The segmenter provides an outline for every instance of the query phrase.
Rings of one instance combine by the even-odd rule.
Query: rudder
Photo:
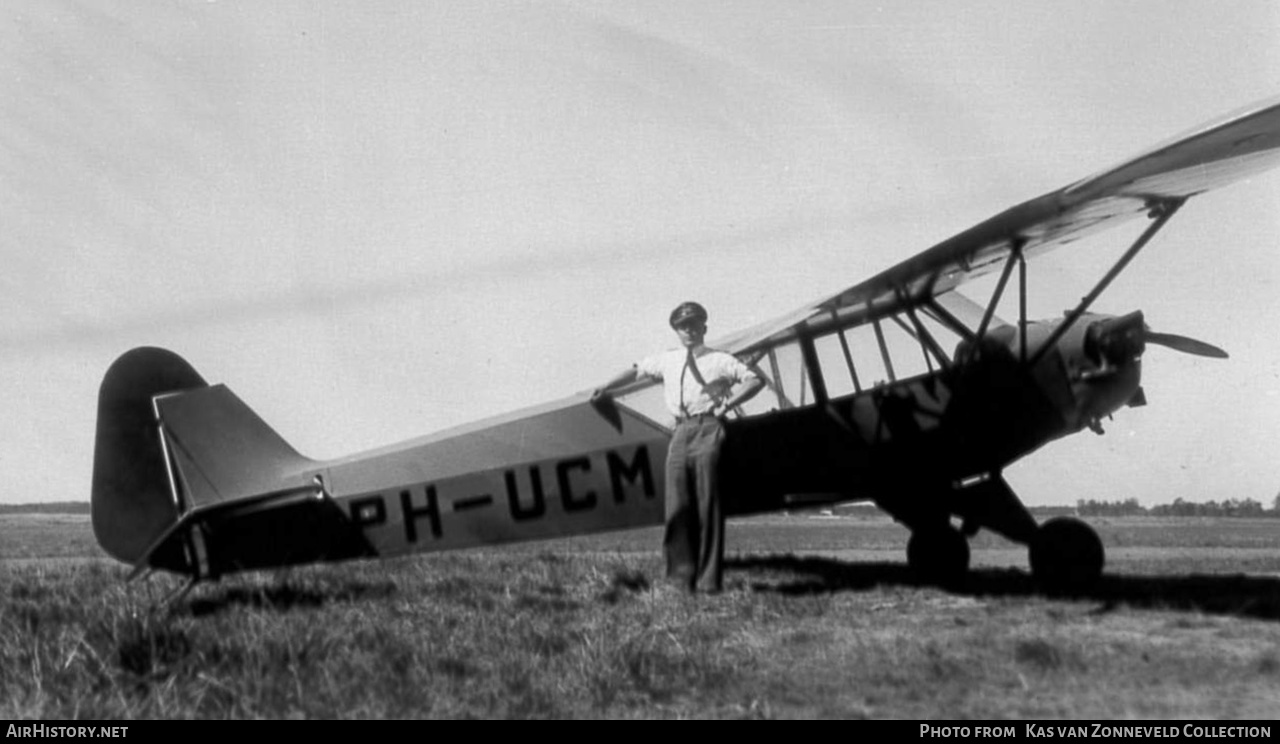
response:
[[[96,538],[105,551],[117,559],[133,564],[143,557],[148,549],[178,518],[178,509],[173,499],[153,403],[153,396],[208,386],[205,380],[180,356],[163,348],[141,347],[125,353],[110,366],[100,386],[91,497],[93,526]]]

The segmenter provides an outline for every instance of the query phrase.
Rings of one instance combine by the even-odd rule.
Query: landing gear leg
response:
[[[908,565],[922,580],[944,586],[954,586],[960,584],[968,573],[970,553],[967,540],[963,534],[945,521],[925,527],[920,527],[913,530],[907,546]]]
[[[1099,581],[1105,562],[1104,548],[1097,534],[1089,525],[1077,519],[1059,516],[1042,524],[1030,543],[1029,557],[1033,575],[1038,584],[1050,592],[1075,592],[1087,589]]]

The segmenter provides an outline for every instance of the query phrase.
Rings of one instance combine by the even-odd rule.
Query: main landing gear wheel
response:
[[[951,586],[960,583],[968,572],[970,553],[967,540],[958,530],[949,525],[918,529],[912,532],[907,545],[907,558],[910,569],[924,581],[944,586]]]
[[[1066,517],[1058,517],[1050,520],[1040,526],[1030,545],[1029,555],[1032,572],[1035,579],[1044,589],[1054,592],[1070,592],[1088,589],[1099,581],[1105,561],[1104,548],[1096,532],[1087,524],[1077,519]]]

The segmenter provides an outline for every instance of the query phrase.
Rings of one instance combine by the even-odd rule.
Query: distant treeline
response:
[[[1188,502],[1178,497],[1173,503],[1144,507],[1135,499],[1112,502],[1080,499],[1077,503],[1076,512],[1081,516],[1177,516],[1271,518],[1280,518],[1280,496],[1278,496],[1272,509],[1265,508],[1262,503],[1252,499],[1199,502]]]
[[[1280,518],[1280,495],[1272,508],[1268,509],[1254,499],[1199,502],[1189,502],[1179,498],[1171,504],[1163,504],[1145,507],[1135,499],[1114,502],[1091,500],[1079,500],[1075,506],[1027,506],[1028,510],[1040,520],[1061,516],[1096,517],[1100,516],[1209,517]],[[799,511],[829,512],[837,516],[864,517],[883,516],[883,512],[873,504],[861,502],[852,504],[843,504],[833,507],[819,507]]]
[[[89,514],[91,510],[89,501],[68,501],[64,502],[31,503],[27,504],[0,504],[0,514],[30,513],[43,514]]]

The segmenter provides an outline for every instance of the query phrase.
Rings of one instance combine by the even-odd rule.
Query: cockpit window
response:
[[[921,312],[914,319],[903,313],[882,318],[877,322],[825,333],[814,337],[814,351],[828,398],[839,398],[937,371],[951,362],[950,351],[956,349],[960,336]],[[733,415],[754,416],[774,411],[813,405],[816,401],[813,381],[798,339],[768,349],[741,355],[743,361],[753,367],[765,382],[765,388]],[[660,385],[623,395],[625,405],[657,421],[670,424],[671,416],[665,409]]]
[[[954,349],[960,337],[940,323],[920,314],[914,320],[904,313],[859,326],[825,333],[814,338],[814,351],[828,398],[838,398],[936,371],[951,362],[948,350]],[[813,383],[798,342],[794,341],[754,355],[750,359],[766,380],[766,389],[745,407],[744,414],[752,415],[772,410],[811,405],[815,402]]]

